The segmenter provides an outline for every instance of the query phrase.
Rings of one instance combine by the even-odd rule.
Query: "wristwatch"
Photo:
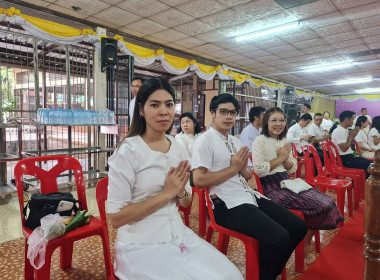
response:
[[[188,193],[185,189],[185,193],[183,197],[179,197],[178,195],[176,196],[177,200],[181,201],[181,200],[185,199],[188,195]]]

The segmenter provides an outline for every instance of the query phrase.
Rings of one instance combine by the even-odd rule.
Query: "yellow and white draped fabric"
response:
[[[208,80],[212,80],[217,74],[220,80],[235,80],[237,85],[239,85],[245,82],[254,88],[262,87],[272,91],[286,88],[282,83],[271,82],[264,79],[253,78],[249,75],[243,74],[229,70],[227,66],[223,66],[219,65],[215,66],[206,65],[193,60],[183,58],[167,54],[161,49],[154,50],[139,46],[125,41],[122,36],[117,35],[113,37],[118,41],[118,47],[120,52],[134,57],[134,61],[135,65],[143,67],[153,64],[156,61],[160,61],[166,71],[171,74],[180,75],[193,70],[201,79]],[[92,43],[96,48],[100,48],[100,43],[101,37],[96,34],[94,30],[90,29],[80,29],[22,14],[18,9],[12,7],[8,9],[0,9],[0,22],[4,21],[13,24],[20,25],[22,28],[35,37],[61,44],[75,44],[82,41]],[[302,95],[314,95],[323,96],[323,94],[296,90],[297,94]]]
[[[12,7],[8,9],[0,9],[0,22],[4,21],[13,24],[19,25],[26,31],[32,35],[37,37],[43,39],[51,41],[62,44],[75,44],[82,41],[93,43],[99,41],[99,36],[91,29],[81,29],[75,28],[60,24],[34,17],[21,14],[20,10],[19,10]]]
[[[379,102],[380,100],[380,94],[368,95],[361,95],[357,94],[359,95],[339,96],[334,96],[335,99],[338,99],[347,102],[352,102],[363,99],[370,102]]]

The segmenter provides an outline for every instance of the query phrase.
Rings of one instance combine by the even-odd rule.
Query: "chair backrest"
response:
[[[296,159],[301,157],[298,155],[298,154],[296,146],[294,143],[291,143],[292,147],[293,157]]]
[[[20,209],[22,224],[24,223],[25,218],[23,215],[24,202],[23,197],[23,182],[24,176],[32,176],[39,180],[40,186],[40,192],[43,193],[58,192],[57,179],[64,171],[71,171],[75,179],[77,195],[78,199],[81,203],[82,209],[88,210],[87,206],[85,190],[85,186],[82,167],[78,160],[72,157],[64,155],[53,155],[51,156],[45,156],[28,158],[20,160],[16,165],[14,169],[14,173]],[[50,167],[50,165],[54,165],[49,169],[44,169]]]
[[[354,140],[355,149],[357,153],[362,153],[361,152],[360,147],[359,148],[359,144]],[[363,156],[360,154],[360,158],[361,157]]]
[[[108,233],[107,217],[105,207],[105,201],[107,200],[108,194],[108,177],[105,177],[98,181],[98,182],[96,186],[96,198],[99,212],[103,227],[103,231],[105,236],[106,248],[102,248],[105,250],[108,250],[108,255],[110,256],[109,236]],[[109,266],[111,270],[111,275],[113,275],[113,267],[111,259],[105,261],[109,262]]]
[[[330,140],[329,140],[327,141],[326,141],[328,149],[329,154],[331,154],[331,161],[333,168],[339,167],[343,167],[343,163],[342,163],[340,155],[338,150],[335,144]],[[332,156],[335,155],[335,157]]]
[[[331,153],[329,152],[328,154],[328,145],[327,143],[323,143],[321,144],[324,157],[324,164],[326,175],[331,175],[333,172],[333,167],[331,161],[330,155]],[[332,154],[333,158],[334,156],[334,154]]]
[[[212,203],[210,198],[208,188],[204,188],[206,200],[208,211],[209,216],[211,221],[215,224],[216,224],[214,214],[212,207]]]
[[[314,163],[316,167],[318,172],[318,176],[320,176],[325,177],[326,175],[325,171],[323,169],[321,161],[319,157],[318,153],[314,147],[310,145],[306,145],[302,147],[304,151],[305,159],[306,177],[306,181],[311,180],[309,179],[314,178]],[[313,157],[311,159],[311,155],[312,153]]]
[[[263,193],[263,189],[259,178],[257,174],[253,171],[252,172],[252,173],[255,178],[257,191],[261,193],[262,195]],[[250,153],[249,155],[249,159],[251,160],[252,163],[252,153]]]

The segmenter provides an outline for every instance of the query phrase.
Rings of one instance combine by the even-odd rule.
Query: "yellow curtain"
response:
[[[330,113],[330,119],[333,120],[335,115],[336,102],[337,101],[329,99],[320,97],[315,96],[317,97],[314,97],[311,106],[311,112],[315,114],[315,113],[319,113],[323,114],[326,110],[327,111]]]

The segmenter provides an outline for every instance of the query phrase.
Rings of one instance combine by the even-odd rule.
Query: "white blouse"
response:
[[[362,143],[363,146],[367,148],[370,148],[367,142],[368,140],[367,134],[361,129],[355,137],[355,141],[358,142]]]
[[[282,164],[270,171],[270,161],[277,158],[277,149],[284,146],[287,141],[286,137],[281,140],[279,140],[263,135],[259,135],[255,140],[252,146],[252,161],[254,170],[259,177],[263,177],[277,173],[287,171],[285,172],[292,173],[297,170],[297,161],[293,156],[291,151],[289,155],[289,159],[294,164],[290,170],[286,170],[285,166]]]
[[[329,131],[330,129],[333,125],[333,121],[329,119],[325,120],[327,119],[323,119],[321,124],[321,128],[324,130],[325,130]]]
[[[200,133],[193,135],[185,133],[182,131],[177,135],[175,137],[176,141],[178,141],[181,145],[183,148],[190,163],[191,163],[192,156],[193,152],[193,147],[194,143],[198,138],[201,134],[202,133]]]
[[[369,135],[368,140],[368,142],[370,147],[378,150],[379,148],[380,150],[380,143],[377,145],[374,144],[374,140],[373,137],[375,136],[380,137],[380,134],[378,130],[374,127],[373,126],[369,132],[368,137]]]
[[[176,142],[172,136],[166,135],[171,142],[171,147],[167,153],[160,152],[151,150],[150,148],[140,136],[136,136],[125,139],[119,147],[108,160],[109,167],[108,206],[108,213],[116,213],[129,204],[140,202],[161,192],[164,188],[166,177],[171,166],[177,167],[181,160],[187,160],[181,145]],[[176,199],[175,198],[153,213],[138,221],[118,228],[117,239],[127,243],[157,243],[170,242],[175,238],[181,237],[184,232],[185,226],[178,212],[178,208],[176,204]],[[186,190],[191,193],[191,187],[187,183]]]

